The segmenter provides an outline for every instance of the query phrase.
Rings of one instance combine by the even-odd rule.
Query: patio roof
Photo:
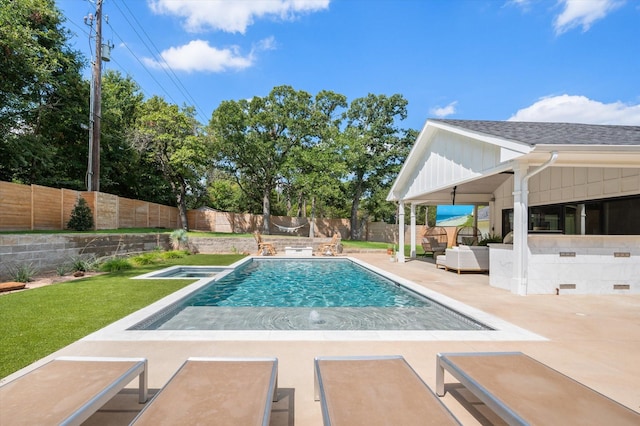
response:
[[[455,202],[459,204],[487,203],[495,190],[513,173],[514,166],[521,162],[534,166],[542,164],[548,160],[551,152],[559,152],[554,166],[581,167],[637,167],[640,162],[640,126],[592,125],[588,124],[464,120],[437,120],[429,119],[420,133],[387,198],[390,202],[402,200],[419,204],[451,204],[455,187]]]

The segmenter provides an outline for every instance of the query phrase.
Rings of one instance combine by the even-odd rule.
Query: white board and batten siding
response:
[[[499,166],[503,155],[501,146],[490,145],[468,137],[444,132],[437,132],[430,145],[430,149],[424,151],[422,158],[417,161],[418,165],[416,177],[407,189],[405,197],[409,199],[424,193],[434,191],[451,186],[452,181],[461,183],[477,178]]]

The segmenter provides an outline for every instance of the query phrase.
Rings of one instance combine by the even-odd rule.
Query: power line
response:
[[[175,104],[179,103],[172,97],[170,93],[166,91],[162,85],[146,66],[142,60],[136,55],[136,53],[131,50],[128,45],[116,31],[110,26],[115,34],[121,42],[122,45],[127,49],[140,65],[147,73],[149,76],[165,94]],[[118,63],[121,69],[126,70],[125,68]]]
[[[151,38],[137,19],[135,15],[131,11],[125,2],[123,2],[124,7],[126,8],[130,15],[131,15],[153,47],[156,53],[158,58],[162,61],[171,74],[175,79],[176,85],[184,89],[183,95],[190,99],[194,105],[199,108],[196,101],[191,95],[186,87],[182,83],[179,77],[175,73],[171,67],[166,61],[161,53]]]
[[[206,118],[202,114],[202,109],[191,95],[174,71],[166,61],[157,47],[142,25],[137,19],[135,15],[123,1],[122,3],[124,7],[140,29],[153,48],[153,50],[137,30],[136,28],[118,5],[116,0],[113,2],[129,25],[144,45],[154,59],[160,64],[163,71],[183,96],[193,104],[201,118],[206,122]],[[139,60],[138,60],[145,69],[149,72],[146,66]],[[114,28],[109,24],[110,28]]]
[[[195,107],[197,115],[205,125],[208,119],[202,113],[203,109],[198,104],[194,98],[171,67],[163,57],[156,45],[124,1],[121,2],[126,12],[119,6],[117,0],[111,2],[117,9],[126,22],[143,44],[154,60],[161,65],[160,67],[167,77],[185,99]],[[162,93],[174,104],[179,105],[179,104],[160,82],[155,75],[138,55],[130,48],[128,44],[113,26],[109,20],[105,20],[107,25],[120,42],[144,70]],[[91,32],[87,32],[83,27],[71,20],[63,13],[63,15],[69,23],[80,29],[89,39],[89,51],[92,57],[94,56],[94,47],[90,41],[93,36]],[[123,65],[112,57],[111,59],[116,65],[128,75],[131,75]],[[89,13],[95,12],[95,4],[90,0],[84,0],[90,5],[90,9]],[[137,83],[148,98],[151,91],[147,90],[138,82]],[[144,33],[144,38],[140,33]],[[131,16],[132,20],[127,16]]]

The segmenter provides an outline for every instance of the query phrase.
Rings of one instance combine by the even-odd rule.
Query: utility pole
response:
[[[96,0],[96,13],[95,17],[96,25],[96,45],[95,58],[93,63],[91,87],[90,108],[89,150],[87,181],[87,191],[100,191],[100,134],[101,102],[101,76],[102,54],[102,6],[103,0]],[[88,20],[93,21],[93,17],[90,16]]]

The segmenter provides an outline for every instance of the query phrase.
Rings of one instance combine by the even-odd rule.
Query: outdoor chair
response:
[[[448,245],[448,235],[445,228],[441,227],[431,227],[427,228],[423,234],[421,243],[424,253],[424,257],[428,253],[432,253],[434,260],[439,254],[444,253]]]
[[[477,245],[481,237],[481,233],[477,227],[471,226],[462,226],[464,227],[459,227],[456,231],[455,239],[456,245]]]
[[[258,231],[254,231],[254,237],[258,246],[258,251],[256,255],[258,256],[267,253],[274,256],[277,252],[275,247],[273,243],[263,241],[262,236]]]
[[[437,355],[436,391],[439,396],[445,395],[444,378],[445,369],[474,395],[510,425],[527,425],[531,424],[546,425],[572,424],[579,425],[640,425],[640,414],[620,404],[584,385],[520,352],[498,352],[494,353],[442,353]]]
[[[321,401],[322,414],[325,425],[401,425],[405,426],[418,425],[456,425],[460,424],[424,382],[419,377],[402,356],[391,356],[349,357],[316,357],[315,362],[315,401]]]
[[[269,425],[273,401],[277,401],[277,358],[188,358],[169,381],[152,399],[137,416],[131,424],[140,425],[154,425],[162,424],[175,425],[196,424],[219,425]]]
[[[147,399],[147,360],[143,358],[70,357],[59,357],[28,373],[0,386],[0,423],[10,425],[42,425],[46,424],[67,425],[80,425],[138,376],[139,402],[144,403]]]
[[[323,243],[319,245],[318,250],[319,255],[329,255],[338,256],[338,246],[340,243],[340,236],[339,232],[335,232],[333,236],[331,241],[328,243]]]

